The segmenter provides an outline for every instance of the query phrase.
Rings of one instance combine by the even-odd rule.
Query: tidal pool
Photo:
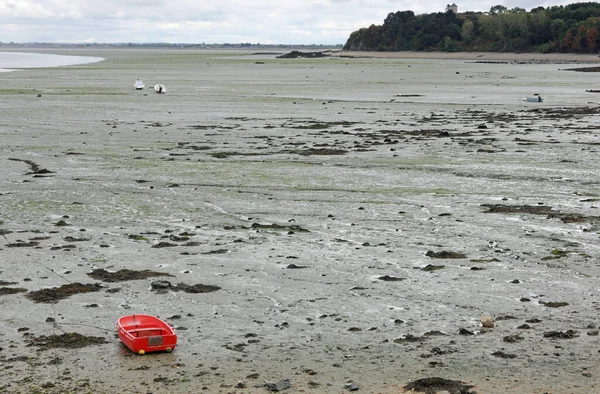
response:
[[[98,62],[104,59],[100,57],[63,55],[35,53],[13,52],[0,52],[0,71],[11,71],[11,69],[40,68],[85,64]]]

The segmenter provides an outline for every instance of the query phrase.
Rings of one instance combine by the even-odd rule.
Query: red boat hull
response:
[[[177,341],[177,336],[170,325],[155,316],[140,314],[120,317],[116,322],[119,337],[125,346],[135,353],[142,354],[152,352],[165,351],[169,352],[175,349]]]

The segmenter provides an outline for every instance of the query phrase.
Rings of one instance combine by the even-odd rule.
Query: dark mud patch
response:
[[[141,121],[141,123],[149,123],[145,126],[148,127],[153,127],[160,128],[167,127],[172,125],[172,123],[168,122],[163,122],[155,121],[151,122],[145,121]]]
[[[254,223],[249,227],[242,227],[246,229],[265,230],[287,231],[289,233],[303,232],[305,233],[310,231],[296,225],[282,225],[274,223],[272,224],[266,224]],[[233,229],[228,227],[227,227],[224,229]]]
[[[294,264],[288,264],[290,265],[286,266],[286,269],[302,269],[309,268],[306,266],[298,265]]]
[[[10,243],[5,246],[9,247],[35,247],[39,245],[39,242],[35,241],[30,241],[28,242],[22,242]]]
[[[0,296],[9,295],[25,292],[27,292],[27,289],[21,288],[14,288],[4,287],[0,287]]]
[[[468,257],[464,254],[456,252],[448,251],[443,251],[439,252],[435,252],[431,251],[426,252],[426,256],[433,258],[442,259],[460,259]]]
[[[525,213],[539,215],[548,215],[554,212],[552,207],[543,205],[531,206],[533,205],[514,205],[492,204],[482,204],[482,206],[488,209],[483,213]]]
[[[156,281],[151,283],[151,288],[159,294],[163,294],[170,290],[173,291],[183,291],[187,293],[197,294],[200,293],[207,293],[217,291],[222,288],[218,286],[199,284],[191,285],[180,283],[176,285],[171,284],[169,281]]]
[[[473,391],[468,390],[475,386],[471,385],[467,385],[460,381],[451,380],[439,377],[431,377],[429,378],[424,378],[413,381],[404,386],[404,390],[424,393],[429,394],[434,394],[439,391],[447,391],[456,394],[477,394]]]
[[[255,156],[259,156],[262,154],[260,153],[252,153],[232,152],[215,152],[209,154],[211,157],[216,158],[222,159],[234,156],[244,156],[248,157]]]
[[[415,343],[424,341],[426,339],[423,337],[421,337],[410,334],[408,334],[403,337],[395,339],[393,342],[398,344]]]
[[[110,272],[103,269],[97,269],[88,274],[91,278],[105,282],[117,282],[146,279],[152,277],[174,277],[171,274],[163,272],[158,272],[149,270],[133,271],[135,270],[124,269],[114,272]]]
[[[485,263],[500,262],[500,260],[496,258],[492,258],[490,259],[474,259],[470,260],[471,262],[478,263]]]
[[[532,113],[543,116],[550,119],[568,119],[580,116],[585,116],[594,115],[598,113],[599,107],[575,107],[573,108],[539,108],[533,109],[526,112]]]
[[[593,67],[583,67],[577,68],[565,69],[565,71],[585,72],[600,72],[600,68],[599,66],[595,66]]]
[[[553,260],[562,258],[568,256],[568,252],[563,250],[555,249],[551,251],[551,255],[549,257],[548,255],[540,259],[544,261],[547,260]]]
[[[387,275],[386,275],[376,278],[381,281],[392,282],[402,281],[406,279],[406,278],[399,277]]]
[[[160,248],[175,247],[180,245],[174,243],[163,241],[160,242],[151,246],[153,248]]]
[[[202,254],[209,255],[221,254],[225,254],[229,252],[229,249],[217,249],[215,250],[214,250],[202,253]]]
[[[30,168],[30,172],[26,173],[26,175],[41,175],[52,174],[53,172],[41,167],[37,164],[32,161],[28,160],[14,158],[10,158],[7,160],[22,162],[26,163],[29,167]]]
[[[502,351],[497,351],[491,354],[493,356],[506,359],[513,359],[518,357],[514,354],[510,354]]]
[[[582,222],[596,223],[600,222],[600,217],[596,216],[590,216],[571,213],[555,213],[548,216],[548,218],[559,218],[562,222],[566,224],[571,223],[584,223]]]
[[[83,242],[90,241],[90,238],[78,237],[67,236],[62,239],[67,242]]]
[[[451,135],[448,131],[440,130],[421,129],[423,130],[404,131],[403,134],[415,137],[422,137],[441,138],[450,137]]]
[[[320,148],[307,148],[309,149],[291,150],[283,152],[289,154],[295,154],[303,156],[326,156],[345,155],[350,151],[342,149]]]
[[[446,267],[443,265],[434,265],[428,264],[428,265],[420,269],[423,271],[430,272],[431,272],[443,269]]]
[[[567,306],[570,304],[567,302],[548,302],[540,301],[539,303],[547,307],[554,308],[558,308]]]
[[[349,127],[355,124],[355,122],[341,121],[323,122],[313,121],[300,125],[288,125],[287,127],[295,129],[308,130],[323,130],[331,128],[336,126]]]
[[[89,284],[74,283],[66,285],[58,287],[29,292],[26,297],[36,303],[55,303],[60,300],[65,299],[73,295],[84,293],[97,292],[101,290],[102,286],[98,284]]]
[[[544,338],[559,339],[572,339],[578,336],[577,331],[573,330],[569,330],[565,331],[549,331],[544,333],[543,336]]]
[[[330,56],[328,55],[323,52],[303,52],[294,50],[286,54],[281,55],[276,57],[276,58],[281,59],[286,59],[307,58],[321,58]]]
[[[57,348],[66,348],[68,349],[81,348],[89,346],[104,344],[108,343],[104,337],[87,336],[76,333],[66,333],[59,335],[51,335],[47,336],[43,335],[38,337],[28,337],[26,341],[28,346],[38,347],[42,350],[45,350]]]
[[[503,342],[510,343],[516,343],[521,341],[525,338],[519,335],[510,335],[508,336],[503,337]]]
[[[501,213],[505,214],[522,213],[536,215],[547,215],[547,219],[553,219],[555,218],[560,220],[564,223],[577,223],[588,222],[593,223],[600,222],[600,217],[596,216],[589,216],[572,213],[566,213],[554,210],[552,207],[544,205],[514,205],[492,204],[482,204],[481,206],[488,209],[483,213]]]

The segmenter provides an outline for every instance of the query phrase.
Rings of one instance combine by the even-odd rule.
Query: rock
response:
[[[357,384],[352,382],[350,383],[346,383],[344,386],[344,388],[350,391],[357,391],[359,388]]]
[[[447,391],[454,393],[460,393],[469,394],[473,393],[469,389],[473,387],[472,385],[467,385],[460,381],[456,381],[438,377],[427,377],[429,378],[424,378],[411,382],[403,387],[405,390],[413,392],[423,392],[428,393],[432,392]]]
[[[326,53],[320,52],[302,52],[295,50],[283,55],[277,56],[277,58],[284,59],[306,58],[314,58],[327,57]]]
[[[267,387],[269,391],[281,391],[287,389],[291,387],[290,380],[288,379],[284,379],[274,383],[266,383],[266,387]]]
[[[168,289],[172,286],[170,282],[168,281],[153,281],[151,284],[151,288],[154,290],[164,289]]]
[[[475,335],[474,332],[471,331],[464,328],[460,328],[459,331],[459,335]]]
[[[543,335],[544,338],[561,339],[570,339],[574,338],[578,336],[576,331],[572,330],[568,330],[566,331],[553,331],[545,332]]]
[[[426,256],[434,258],[445,259],[459,259],[468,257],[464,254],[451,251],[446,251],[444,250],[440,252],[436,252],[430,251],[426,252]]]
[[[523,340],[524,338],[524,337],[517,335],[508,335],[510,336],[506,336],[503,338],[503,342],[511,343],[515,343]]]
[[[506,353],[502,351],[497,351],[491,354],[493,356],[506,359],[512,359],[517,358],[517,355],[513,354]]]
[[[435,265],[429,264],[424,267],[420,269],[423,271],[430,272],[442,269],[446,268],[445,267],[444,265]]]
[[[495,324],[494,322],[494,318],[491,316],[482,316],[480,319],[480,321],[482,325],[482,327],[487,328],[494,328]]]
[[[378,278],[376,279],[383,281],[402,281],[406,279],[406,278],[397,277],[388,275],[385,275]]]

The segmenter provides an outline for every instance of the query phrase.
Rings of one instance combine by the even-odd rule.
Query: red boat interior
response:
[[[117,323],[119,336],[124,344],[131,350],[137,353],[142,354],[153,351],[165,351],[170,352],[175,348],[177,341],[177,337],[173,330],[169,325],[155,317],[146,315],[133,315],[120,318]]]
[[[130,334],[135,337],[143,337],[156,336],[160,336],[164,334],[169,334],[164,332],[165,330],[161,328],[152,327],[146,328],[139,328],[135,327],[135,328],[126,329],[126,331]]]

